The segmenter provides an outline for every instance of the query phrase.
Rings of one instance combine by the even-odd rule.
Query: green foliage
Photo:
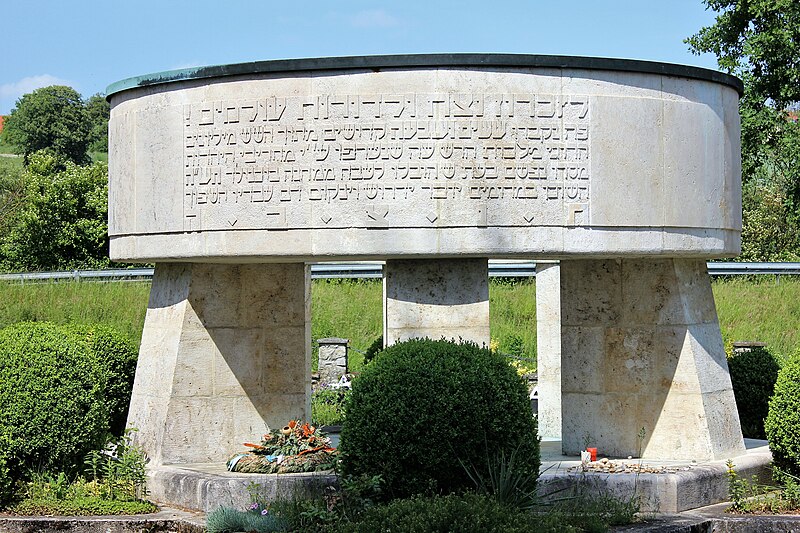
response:
[[[245,511],[240,511],[226,507],[221,507],[208,515],[207,520],[207,529],[209,533],[234,533],[243,531],[261,533],[266,533],[287,531],[285,522],[268,511],[263,513],[256,509]]]
[[[311,406],[313,423],[318,426],[340,425],[344,422],[345,416],[344,406],[347,398],[349,395],[350,389],[343,387],[337,389],[321,386],[312,392],[312,399]]]
[[[88,324],[103,323],[121,332],[137,347],[140,343],[150,288],[150,282],[100,283],[61,281],[57,282],[31,283],[24,284],[0,281],[0,328],[22,321],[53,322],[59,324]]]
[[[7,464],[12,480],[21,479],[30,468],[46,471],[71,471],[86,453],[103,443],[108,429],[108,411],[103,396],[107,381],[106,374],[85,342],[65,328],[45,323],[21,323],[0,330],[0,434],[7,435],[8,445],[6,449]]]
[[[506,533],[541,532],[577,532],[577,528],[557,521],[546,515],[537,515],[530,513],[521,513],[489,496],[466,493],[424,497],[420,496],[395,500],[387,504],[370,508],[355,522],[341,524],[336,531],[360,533],[370,533],[384,531],[395,531],[407,533],[433,533],[445,531],[468,531],[472,533],[493,533],[499,531]]]
[[[107,500],[101,498],[88,496],[79,498],[63,500],[48,500],[25,499],[9,509],[16,515],[29,516],[81,516],[104,515],[130,515],[156,513],[159,508],[151,502],[139,500],[131,501]]]
[[[323,279],[312,281],[312,338],[340,337],[349,339],[352,347],[364,351],[382,331],[382,286],[380,280]],[[352,349],[349,353],[348,369],[354,372],[359,372],[363,365],[361,354]],[[317,346],[314,345],[312,367],[317,369]]]
[[[90,141],[91,126],[85,105],[80,96],[74,89],[64,86],[51,86],[38,89],[21,97],[5,121],[3,132],[4,141],[15,146],[17,153],[22,154],[27,162],[31,154],[40,150],[47,150],[59,157],[77,164],[87,163],[87,151]]]
[[[90,143],[89,149],[93,152],[108,152],[108,125],[110,114],[110,105],[104,96],[99,94],[95,94],[88,99],[85,104],[86,112],[90,127],[90,131],[89,135]]]
[[[21,158],[11,157],[0,157],[0,235],[5,234],[14,222],[16,215],[22,204],[24,197],[24,191],[23,168]]]
[[[490,317],[492,345],[499,353],[514,356],[524,367],[526,371],[536,371],[536,307],[535,284],[534,278],[523,279],[495,278],[490,281],[489,289],[490,293]]]
[[[107,326],[61,326],[49,323],[18,323],[0,330],[0,440],[4,444],[0,450],[0,473],[13,482],[23,479],[32,471],[73,473],[88,452],[103,444],[109,431],[109,422],[124,424],[135,368],[136,348],[131,342]],[[115,468],[121,468],[125,479],[129,479],[136,466],[136,455],[132,449],[117,442],[118,455],[115,460]]]
[[[755,278],[718,279],[713,282],[712,287],[723,337],[727,344],[736,341],[761,341],[767,343],[770,352],[780,361],[800,347],[800,277],[782,276],[778,279],[772,276],[759,276]]]
[[[88,348],[105,373],[106,377],[106,384],[103,394],[109,416],[109,430],[112,435],[122,436],[124,432],[132,390],[138,355],[137,346],[127,337],[110,326],[98,324],[80,324],[70,326],[70,330],[85,341]]]
[[[501,450],[499,454],[495,453],[487,458],[486,469],[479,469],[472,466],[463,465],[468,475],[475,485],[476,492],[491,496],[501,503],[517,510],[529,511],[537,505],[536,478],[528,476],[524,469],[518,468],[516,450],[507,455]]]
[[[32,156],[24,177],[26,184],[25,196],[21,208],[17,211],[16,220],[0,243],[0,258],[4,258],[5,270],[31,271],[44,270],[62,270],[84,268],[100,268],[108,266],[107,203],[107,165],[100,163],[82,167],[67,162],[65,170],[59,170],[57,158],[39,153]]]
[[[12,513],[23,515],[50,514],[73,515],[114,514],[134,514],[157,512],[156,506],[142,499],[147,495],[144,453],[131,444],[128,431],[124,437],[109,442],[101,452],[94,450],[87,457],[86,463],[89,467],[90,481],[78,476],[73,482],[63,470],[54,475],[47,471],[33,471],[21,494],[22,500],[9,507]]]
[[[743,190],[743,260],[756,261],[799,260],[800,254],[800,124],[789,120],[786,111],[800,104],[800,3],[793,0],[703,0],[707,7],[719,12],[714,25],[704,28],[686,40],[694,53],[712,52],[716,55],[721,68],[742,78],[746,91],[740,102],[742,133],[742,169],[745,186]]]
[[[122,437],[110,441],[102,451],[94,450],[87,455],[84,463],[86,467],[87,474],[91,475],[92,495],[108,500],[133,501],[145,498],[148,493],[146,486],[147,475],[145,470],[146,460],[144,452],[138,447],[133,445],[130,435],[136,429],[127,429]]]
[[[772,395],[780,367],[774,356],[766,348],[755,348],[749,351],[730,355],[728,359],[728,364],[735,398],[743,435],[749,438],[765,439],[764,422],[768,413],[769,400]]]
[[[364,364],[367,364],[373,360],[377,354],[383,350],[383,346],[384,342],[383,335],[378,336],[367,349],[364,355]]]
[[[14,493],[15,483],[7,462],[9,448],[11,443],[10,438],[6,433],[0,433],[0,509],[2,509],[6,504],[12,500]]]
[[[793,356],[786,361],[778,375],[774,390],[774,394],[769,403],[769,412],[765,422],[766,435],[775,465],[782,470],[794,476],[800,476],[800,349]]]
[[[503,357],[475,345],[425,339],[398,343],[384,350],[353,383],[353,390],[346,405],[347,423],[342,427],[341,444],[343,472],[348,475],[383,474],[389,496],[399,497],[428,492],[452,492],[470,487],[472,483],[462,464],[482,472],[486,467],[486,458],[494,453],[516,454],[518,471],[533,478],[537,477],[540,463],[536,422],[532,414],[526,386]]]
[[[780,481],[778,486],[766,485],[759,482],[757,476],[753,475],[749,480],[743,479],[735,472],[733,462],[729,460],[726,464],[729,489],[729,498],[731,502],[728,512],[743,514],[770,514],[796,512],[800,507],[800,479],[773,467],[773,479]]]

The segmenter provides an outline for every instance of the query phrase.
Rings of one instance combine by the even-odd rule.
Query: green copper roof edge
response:
[[[599,70],[633,72],[680,77],[710,81],[731,86],[741,95],[743,91],[743,83],[739,78],[719,71],[693,66],[642,60],[572,56],[514,54],[490,54],[460,53],[456,54],[421,54],[333,57],[273,60],[199,67],[167,71],[129,78],[110,84],[106,90],[107,98],[126,90],[181,81],[251,74],[333,70],[378,69],[386,68],[405,69],[448,67],[480,67],[553,68]]]

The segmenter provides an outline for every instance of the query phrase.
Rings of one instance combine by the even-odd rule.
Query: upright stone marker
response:
[[[627,433],[644,426],[643,453],[704,460],[744,449],[703,260],[736,255],[740,250],[741,202],[738,98],[743,86],[735,77],[703,69],[637,61],[541,56],[469,54],[338,58],[274,61],[176,71],[126,80],[111,86],[109,218],[112,260],[158,263],[129,416],[154,463],[222,460],[265,427],[309,413],[308,275],[304,263],[339,260],[386,260],[386,341],[424,334],[488,341],[487,258],[561,259],[562,434],[566,451],[576,452],[586,435],[599,450],[629,455],[635,444]],[[605,419],[589,419],[579,413],[609,414]],[[692,423],[674,424],[685,415]]]

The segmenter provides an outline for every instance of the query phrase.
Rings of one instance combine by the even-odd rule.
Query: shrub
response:
[[[729,370],[743,435],[747,438],[765,439],[764,422],[768,413],[769,400],[772,395],[780,367],[775,357],[767,350],[763,348],[755,348],[751,350],[734,354],[728,358]]]
[[[109,416],[109,431],[115,436],[123,435],[125,428],[137,362],[137,347],[129,338],[109,326],[96,324],[94,325],[77,325],[71,326],[71,330],[86,341],[88,348],[94,356],[106,374],[106,384],[103,394]]]
[[[379,335],[370,345],[365,352],[364,357],[364,363],[365,365],[372,361],[383,349],[383,335]]]
[[[10,471],[7,464],[7,450],[11,440],[5,435],[0,433],[0,510],[12,499],[14,491],[14,481],[12,480]]]
[[[346,475],[383,475],[387,495],[395,498],[421,493],[452,492],[473,486],[468,469],[474,474],[487,471],[492,460],[499,454],[509,457],[514,454],[516,471],[535,479],[540,465],[538,438],[525,384],[501,356],[469,343],[461,344],[423,339],[395,344],[382,352],[353,383],[353,390],[346,405],[347,419],[341,435],[342,469]]]
[[[286,531],[286,526],[284,522],[273,514],[265,511],[264,514],[254,509],[246,511],[241,511],[227,507],[220,507],[208,515],[207,520],[207,529],[209,533],[232,533],[243,531],[265,533]]]
[[[103,445],[109,429],[109,408],[118,413],[122,406],[125,387],[108,381],[117,378],[130,363],[118,335],[102,327],[73,328],[46,323],[19,323],[0,330],[0,435],[4,435],[8,443],[5,452],[7,469],[12,480],[21,479],[29,470],[73,472],[89,451]]]
[[[769,412],[765,422],[766,434],[775,465],[781,469],[795,476],[800,475],[800,351],[796,351],[786,362],[778,375],[773,396],[769,403]]]
[[[339,531],[371,533],[377,531],[401,531],[405,533],[433,533],[443,531],[467,531],[474,533],[502,531],[506,533],[541,532],[570,532],[578,530],[566,524],[558,524],[548,516],[520,513],[489,496],[468,493],[459,495],[454,494],[442,496],[422,497],[395,500],[385,505],[369,508],[355,523],[342,523]]]

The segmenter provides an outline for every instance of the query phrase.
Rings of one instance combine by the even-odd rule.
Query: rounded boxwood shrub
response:
[[[30,469],[71,472],[82,465],[85,454],[105,443],[109,427],[109,405],[117,402],[106,400],[105,393],[109,386],[110,365],[98,355],[106,344],[101,340],[114,337],[101,329],[86,328],[79,334],[72,327],[43,323],[19,323],[0,330],[0,433],[8,441],[4,457],[11,480],[21,479]]]
[[[800,349],[786,362],[778,375],[773,396],[769,403],[769,412],[765,422],[766,435],[775,465],[784,471],[800,477]]]
[[[758,347],[744,352],[732,354],[728,359],[731,380],[743,435],[749,438],[765,439],[764,422],[768,414],[769,400],[772,395],[780,367],[775,357],[765,348]]]
[[[106,374],[105,387],[103,395],[109,413],[109,430],[114,436],[121,437],[125,429],[136,368],[138,352],[136,346],[127,336],[108,326],[97,324],[95,325],[75,325],[69,327],[73,332],[84,339],[89,349]]]
[[[415,339],[390,346],[369,364],[353,383],[352,392],[346,404],[347,418],[341,433],[342,470],[345,475],[383,475],[386,496],[397,498],[422,493],[446,493],[474,487],[473,478],[485,477],[490,467],[505,459],[517,474],[534,483],[540,466],[539,441],[525,383],[508,364],[504,357],[470,343],[458,344],[442,340]]]

